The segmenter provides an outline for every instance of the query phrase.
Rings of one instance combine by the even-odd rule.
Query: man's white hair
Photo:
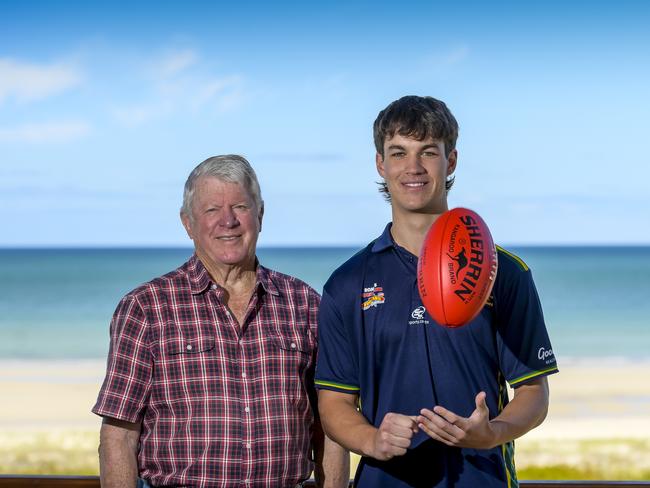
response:
[[[255,172],[250,164],[243,156],[230,154],[211,157],[207,159],[194,168],[188,177],[184,187],[183,202],[181,209],[181,213],[193,221],[192,207],[197,181],[203,177],[214,177],[226,182],[241,184],[249,193],[257,206],[258,210],[262,209],[263,203],[260,186]]]

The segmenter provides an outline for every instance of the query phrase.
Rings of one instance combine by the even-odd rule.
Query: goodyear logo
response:
[[[373,307],[375,307],[385,302],[385,298],[384,294],[383,287],[377,285],[377,283],[374,283],[373,286],[364,288],[362,295],[362,309],[365,311]]]

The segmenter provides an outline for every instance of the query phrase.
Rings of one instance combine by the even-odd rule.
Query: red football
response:
[[[474,211],[464,208],[456,208],[441,214],[428,231],[420,254],[418,266],[418,284],[420,296],[427,311],[439,324],[449,327],[459,327],[468,323],[481,311],[490,295],[497,274],[497,253],[489,229],[481,217]]]

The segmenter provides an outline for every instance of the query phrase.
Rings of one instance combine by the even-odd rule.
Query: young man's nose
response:
[[[425,171],[424,169],[420,155],[412,155],[407,158],[406,164],[408,165],[406,167],[408,172],[414,174],[419,174]]]

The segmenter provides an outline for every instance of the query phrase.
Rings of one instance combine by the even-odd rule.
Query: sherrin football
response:
[[[477,316],[489,298],[497,274],[497,255],[490,231],[483,219],[474,211],[464,208],[455,208],[440,215],[428,231],[419,257],[417,277],[420,296],[426,309],[436,322],[444,326],[453,328],[463,326]]]

